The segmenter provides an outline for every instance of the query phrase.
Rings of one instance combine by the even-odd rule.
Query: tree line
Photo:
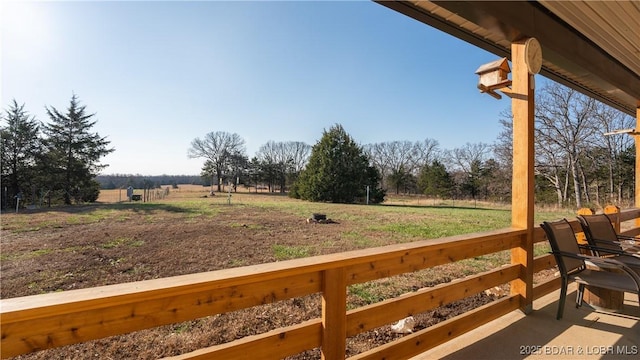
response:
[[[18,197],[27,202],[57,201],[65,203],[95,201],[100,187],[109,188],[129,186],[149,188],[174,183],[200,183],[222,192],[225,186],[244,186],[250,189],[287,193],[293,196],[319,201],[363,201],[365,188],[376,201],[381,201],[385,193],[420,194],[443,199],[470,199],[509,202],[511,190],[512,148],[511,113],[504,112],[499,119],[502,129],[494,143],[467,143],[455,149],[442,149],[437,140],[428,138],[420,141],[390,141],[360,145],[338,124],[323,133],[322,138],[313,146],[297,141],[268,141],[249,159],[244,140],[239,134],[216,131],[192,140],[187,157],[204,159],[200,178],[168,176],[150,177],[114,175],[95,177],[104,166],[99,163],[100,158],[113,151],[106,139],[90,131],[95,122],[74,94],[65,114],[52,107],[46,107],[51,123],[41,124],[15,101],[3,114],[1,153],[2,207],[14,206]],[[537,91],[535,119],[535,150],[536,202],[565,207],[597,206],[606,203],[627,204],[634,198],[635,147],[632,136],[621,135],[603,136],[613,130],[634,128],[634,119],[618,111],[570,89],[554,83],[549,83]],[[351,184],[353,194],[344,195],[342,184]],[[342,193],[325,197],[333,191]]]
[[[538,201],[562,206],[595,207],[605,204],[633,204],[635,176],[635,146],[633,137],[623,134],[604,135],[618,130],[635,128],[635,120],[627,115],[573,90],[557,84],[552,83],[542,88],[537,98],[535,113],[535,152],[536,197]],[[503,128],[493,151],[503,164],[511,164],[512,143],[511,136],[511,114],[505,114],[500,121]]]
[[[68,204],[94,201],[98,198],[100,186],[94,178],[106,166],[99,163],[100,159],[115,150],[109,147],[110,142],[90,129],[96,124],[95,114],[87,113],[86,106],[80,104],[78,97],[73,93],[68,108],[63,112],[52,106],[45,106],[50,123],[41,123],[25,110],[24,104],[20,105],[14,100],[2,117],[4,123],[0,130],[1,143],[0,147],[1,203],[3,208],[15,206],[19,203],[28,204],[41,203],[61,203]]]
[[[394,141],[377,143],[360,146],[349,136],[341,125],[337,124],[324,133],[321,139],[313,147],[300,142],[280,142],[270,141],[260,147],[255,156],[249,159],[245,152],[244,141],[240,135],[223,132],[211,132],[201,139],[194,139],[188,152],[190,157],[206,159],[201,174],[205,184],[217,185],[217,191],[223,191],[225,184],[235,188],[238,184],[257,189],[262,185],[270,192],[288,192],[295,197],[302,196],[317,200],[366,173],[367,181],[354,187],[354,196],[339,196],[352,200],[365,198],[362,192],[368,185],[371,197],[380,201],[388,191],[398,194],[425,194],[434,198],[479,199],[498,201],[508,201],[510,194],[510,175],[508,169],[491,156],[493,147],[485,143],[467,144],[452,150],[442,150],[436,140],[428,138],[422,141]],[[319,169],[330,169],[325,173],[320,173]],[[361,166],[361,160],[366,162],[368,166]]]
[[[537,203],[552,204],[561,207],[597,207],[606,204],[632,204],[634,199],[635,165],[635,146],[633,137],[622,134],[612,134],[617,130],[635,128],[635,119],[576,91],[555,83],[548,83],[536,93],[535,126],[535,171],[536,181],[535,194]],[[498,201],[510,201],[512,174],[512,115],[505,111],[499,119],[502,129],[494,143],[469,143],[451,150],[441,150],[436,140],[428,139],[421,142],[397,141],[378,143],[365,146],[372,162],[381,172],[385,189],[400,193],[415,193],[444,198],[459,198]]]
[[[607,203],[625,204],[633,201],[634,193],[635,148],[632,137],[623,135],[604,136],[614,130],[633,128],[634,119],[576,91],[554,83],[550,83],[538,90],[536,101],[535,124],[535,193],[537,202],[565,207],[598,206]],[[359,147],[371,167],[375,168],[379,176],[377,187],[383,192],[402,194],[424,194],[430,197],[445,199],[467,199],[506,202],[511,201],[512,151],[512,118],[510,113],[504,112],[499,120],[502,129],[494,143],[467,143],[455,149],[442,149],[437,140],[429,138],[419,141],[391,141],[368,144]],[[214,131],[201,139],[195,139],[189,152],[190,157],[207,159],[201,173],[219,187],[225,184],[253,186],[266,185],[270,191],[291,191],[294,196],[300,195],[300,185],[297,181],[307,168],[314,149],[327,141],[326,136],[343,132],[343,128],[338,125],[326,132],[314,147],[298,142],[268,142],[262,146],[251,160],[245,154],[244,141],[240,135]],[[331,179],[334,185],[348,181],[348,176]],[[337,158],[342,155],[325,155]],[[326,166],[319,163],[313,167]]]
[[[253,187],[266,186],[270,192],[278,191],[284,193],[305,167],[310,154],[311,146],[302,142],[294,141],[281,142],[269,141],[261,146],[255,155],[250,160],[246,154],[245,141],[239,134],[219,131],[207,133],[203,138],[197,138],[192,141],[191,146],[188,150],[188,157],[205,159],[201,174],[205,185],[209,184],[216,187],[219,193],[225,185],[230,185],[236,189],[237,185],[242,184],[248,187]]]
[[[150,189],[159,188],[166,185],[169,185],[176,189],[180,184],[203,185],[202,177],[198,175],[159,175],[149,176],[138,174],[111,174],[107,175],[97,175],[96,180],[100,185],[100,189],[124,189],[130,186],[136,189]]]
[[[536,181],[535,194],[537,203],[552,204],[561,207],[596,207],[606,204],[632,204],[634,197],[635,161],[635,147],[633,137],[622,134],[610,134],[616,130],[635,128],[635,119],[576,91],[555,83],[548,83],[536,93],[535,126],[535,171]],[[413,143],[406,141],[385,142],[366,146],[372,162],[382,172],[384,187],[397,193],[419,193],[442,198],[460,198],[496,201],[510,201],[512,168],[512,115],[505,111],[499,119],[502,129],[494,143],[469,143],[451,150],[441,150],[436,140],[429,139]]]

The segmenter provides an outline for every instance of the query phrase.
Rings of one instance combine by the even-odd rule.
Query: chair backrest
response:
[[[559,252],[563,252],[571,254],[581,254],[575,234],[575,233],[570,224],[566,219],[554,222],[543,222],[541,226],[545,232],[549,241],[559,268],[560,272],[565,275],[583,270],[585,268],[585,264],[583,260],[571,257],[561,255]]]
[[[618,239],[617,234],[610,218],[605,214],[598,214],[594,215],[580,215],[578,218],[588,241],[590,245],[613,250],[618,251],[622,250],[621,246],[617,243]]]

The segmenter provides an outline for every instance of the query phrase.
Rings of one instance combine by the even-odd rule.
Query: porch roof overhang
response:
[[[513,41],[526,37],[536,37],[542,46],[543,58],[542,75],[601,101],[634,117],[640,104],[640,1],[542,1],[377,1],[382,5],[457,37],[501,57],[511,58],[510,46]]]

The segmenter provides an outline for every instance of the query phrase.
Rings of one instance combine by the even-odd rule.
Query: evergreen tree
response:
[[[24,110],[24,104],[19,106],[15,99],[1,119],[7,123],[0,130],[0,156],[2,192],[2,207],[13,206],[17,195],[21,194],[25,203],[31,200],[29,189],[33,186],[35,179],[35,170],[36,156],[40,152],[41,142],[39,138],[39,126],[37,121]]]
[[[631,145],[621,152],[616,165],[616,173],[618,177],[618,185],[619,201],[621,202],[624,194],[626,194],[626,198],[632,199],[634,196],[635,186],[634,188],[635,180],[635,176],[640,176],[635,173],[636,153],[635,146]]]
[[[419,180],[419,185],[425,195],[443,198],[446,198],[451,196],[453,180],[443,164],[436,160],[430,165],[424,166],[421,172]]]
[[[340,203],[352,203],[365,198],[367,185],[370,189],[370,201],[376,203],[384,201],[384,191],[379,187],[380,175],[377,169],[369,165],[369,160],[362,149],[346,132],[341,125],[335,125],[328,131],[324,131],[323,135],[317,144],[313,146],[307,167],[301,173],[291,194],[305,200],[316,201],[326,201]]]
[[[465,192],[471,196],[473,200],[477,200],[478,195],[479,195],[482,188],[482,183],[484,178],[485,170],[481,161],[477,160],[473,160],[470,165],[470,169],[467,173],[467,178],[462,185]]]
[[[392,170],[390,174],[388,175],[388,179],[389,185],[395,187],[395,194],[399,194],[401,189],[411,183],[411,179],[412,175],[403,167],[405,166],[401,166],[397,169]]]
[[[506,202],[511,200],[511,174],[509,166],[502,166],[499,162],[492,158],[484,162],[484,177],[482,183],[484,195],[485,198],[493,201]]]
[[[227,174],[227,183],[231,183],[234,191],[237,191],[237,185],[242,184],[240,183],[246,184],[250,181],[248,180],[249,168],[249,160],[247,156],[239,153],[228,155],[227,160],[225,173]]]
[[[96,123],[92,118],[96,115],[85,113],[86,106],[80,104],[77,97],[74,93],[66,113],[62,113],[52,106],[45,109],[51,120],[51,124],[45,124],[43,130],[47,137],[45,141],[47,147],[46,160],[47,173],[51,190],[61,190],[65,204],[71,204],[71,198],[81,201],[87,198],[92,199],[93,195],[85,197],[84,193],[95,194],[96,183],[94,179],[100,170],[107,166],[99,163],[100,158],[112,152],[114,148],[107,148],[110,142],[96,133],[89,132]]]

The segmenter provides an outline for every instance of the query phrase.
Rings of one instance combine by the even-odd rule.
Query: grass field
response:
[[[103,191],[97,204],[46,209],[25,210],[19,213],[3,213],[0,262],[3,298],[30,295],[194,273],[407,242],[503,228],[510,226],[509,207],[459,202],[436,202],[418,197],[392,197],[383,205],[354,205],[302,202],[279,194],[259,193],[221,193],[211,196],[207,187],[183,185],[171,190],[165,199],[149,202],[118,202],[125,196],[117,190]],[[53,359],[84,358],[91,352],[116,358],[153,358],[172,355],[266,330],[272,327],[319,316],[319,297],[310,297],[270,305],[264,308],[226,314],[122,336],[34,354],[25,358]],[[493,268],[510,261],[508,251],[427,269],[414,274],[350,286],[348,298],[350,309],[407,292]],[[380,331],[350,340],[349,353],[355,354],[376,343],[390,340],[389,331]],[[421,326],[428,326],[471,304],[478,305],[487,300],[480,295],[466,303],[421,316]],[[536,222],[575,215],[570,211],[545,211],[536,214]],[[310,224],[305,221],[313,213],[323,213],[336,222],[331,224]],[[535,250],[544,254],[549,249],[543,243]],[[295,358],[316,358],[318,354],[310,353]],[[160,340],[167,346],[156,346]]]

